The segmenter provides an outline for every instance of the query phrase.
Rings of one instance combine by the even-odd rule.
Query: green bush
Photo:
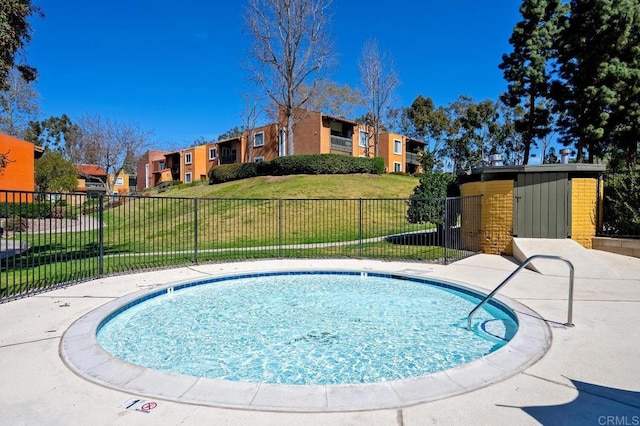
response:
[[[420,182],[415,188],[408,202],[407,219],[410,223],[431,223],[440,226],[444,223],[445,199],[454,189],[455,182],[453,176],[447,173],[435,172],[428,171],[421,177]]]
[[[4,221],[2,225],[3,225],[4,231],[19,232],[26,232],[28,229],[29,223],[27,218],[16,216],[7,217]]]
[[[615,175],[605,181],[604,196],[605,196],[603,226],[605,231],[613,233],[617,235],[640,235],[640,172],[632,170],[623,174]]]
[[[0,203],[0,216],[5,218],[12,217],[39,218],[51,218],[52,204],[49,202],[15,203],[9,202],[4,203]]]
[[[214,184],[260,176],[278,176],[302,174],[352,174],[361,173],[382,174],[384,170],[384,158],[363,158],[331,154],[312,154],[310,155],[302,155],[279,157],[273,160],[259,163],[229,164],[212,167],[209,173],[210,184]]]

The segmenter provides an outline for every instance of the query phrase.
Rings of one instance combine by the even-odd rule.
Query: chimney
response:
[[[493,168],[494,167],[502,166],[502,156],[499,154],[493,154],[489,156],[490,164]]]
[[[563,164],[568,164],[569,160],[569,157],[571,150],[567,148],[560,150],[560,156],[561,154],[560,163]]]

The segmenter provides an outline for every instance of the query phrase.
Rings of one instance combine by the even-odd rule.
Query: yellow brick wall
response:
[[[481,246],[482,252],[492,254],[506,254],[511,255],[513,251],[513,194],[514,180],[501,180],[499,181],[474,182],[461,185],[461,196],[482,195],[482,215],[480,220]],[[463,242],[465,233],[472,232],[477,225],[469,222],[467,231],[463,222]]]
[[[597,179],[593,178],[573,178],[571,186],[572,193],[571,198],[572,209],[571,216],[571,238],[586,248],[592,249],[592,240],[596,233],[597,211]]]
[[[475,214],[467,214],[463,211],[461,218],[461,236],[464,249],[474,251],[481,251],[481,246],[476,242],[480,239],[476,238],[482,231],[481,217]],[[472,182],[464,184],[460,187],[462,197],[477,196],[482,194],[482,182]],[[463,209],[465,205],[463,202]]]

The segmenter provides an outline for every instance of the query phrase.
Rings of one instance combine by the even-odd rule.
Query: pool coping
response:
[[[67,367],[84,379],[106,387],[143,396],[190,404],[224,408],[286,412],[340,412],[400,408],[454,396],[487,386],[514,376],[539,360],[551,346],[551,332],[547,324],[537,313],[521,303],[497,294],[494,299],[511,309],[517,317],[519,328],[513,339],[500,349],[474,361],[436,373],[412,378],[365,384],[321,385],[283,385],[239,382],[182,375],[156,370],[128,363],[107,353],[96,341],[96,332],[101,322],[115,311],[146,294],[162,291],[168,288],[206,279],[190,279],[132,293],[105,304],[79,318],[65,331],[60,342],[59,353]],[[457,286],[482,294],[487,294],[486,290],[464,283],[410,274],[389,273],[385,271],[331,268],[335,272],[359,272],[376,273],[430,281]],[[304,268],[287,269],[274,270],[279,273],[312,272]],[[211,279],[224,276],[231,278],[242,274],[214,274]]]

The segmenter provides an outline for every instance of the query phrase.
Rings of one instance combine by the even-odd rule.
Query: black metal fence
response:
[[[602,196],[597,198],[600,202],[597,209],[598,215],[597,221],[598,225],[597,236],[609,237],[639,239],[640,235],[640,173],[630,174],[616,174],[610,173],[605,175],[598,181],[598,194]]]
[[[68,284],[111,274],[200,263],[267,258],[359,258],[407,260],[443,263],[454,261],[480,251],[480,197],[451,198],[436,200],[441,206],[442,217],[433,219],[433,223],[409,223],[406,213],[409,203],[408,199],[222,199],[120,196],[90,198],[83,194],[49,194],[0,191],[0,225],[3,234],[0,240],[0,302]],[[423,200],[432,206],[435,200]]]

